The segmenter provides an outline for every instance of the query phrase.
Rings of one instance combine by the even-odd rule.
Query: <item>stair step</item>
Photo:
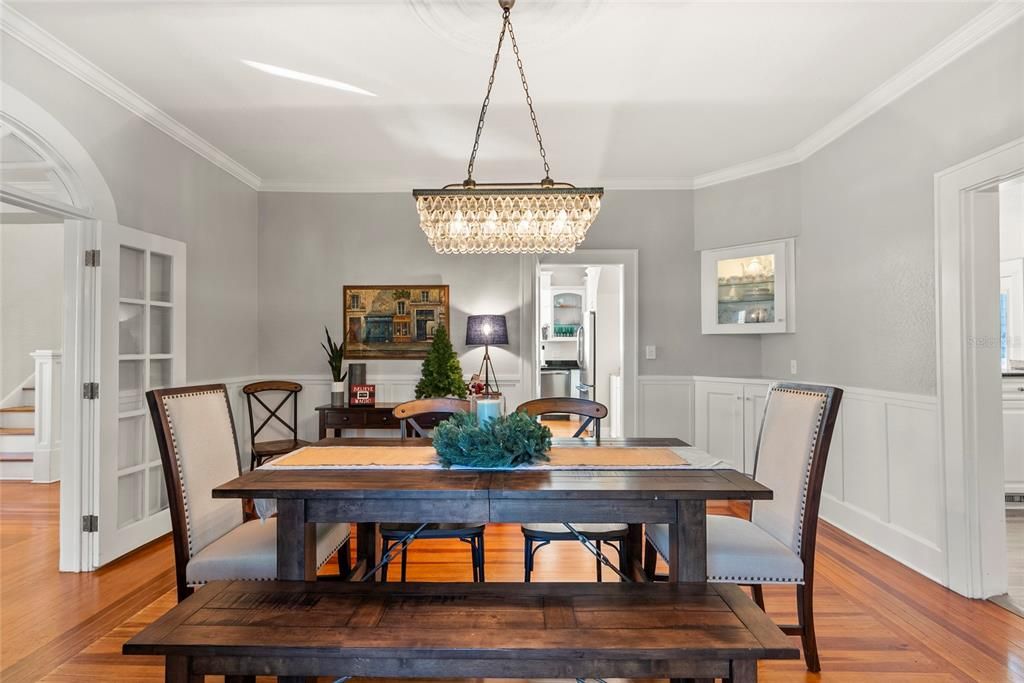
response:
[[[30,436],[34,435],[34,428],[30,427],[0,427],[0,436]]]
[[[0,408],[0,413],[23,413],[34,412],[34,406],[27,405],[23,406],[17,406],[5,408]]]
[[[34,456],[33,453],[27,452],[12,452],[8,453],[0,453],[0,461],[11,462],[32,461]]]

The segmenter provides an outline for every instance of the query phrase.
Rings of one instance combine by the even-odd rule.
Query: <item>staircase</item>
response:
[[[34,433],[35,414],[34,401],[34,386],[20,388],[20,398],[13,407],[0,408],[0,479],[33,480]]]

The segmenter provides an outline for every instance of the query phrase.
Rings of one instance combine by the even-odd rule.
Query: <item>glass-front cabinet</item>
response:
[[[750,334],[794,332],[794,299],[793,276],[794,240],[788,239],[779,241],[702,251],[702,334]]]

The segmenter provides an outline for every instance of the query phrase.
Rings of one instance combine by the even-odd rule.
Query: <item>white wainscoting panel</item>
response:
[[[945,552],[943,513],[944,490],[940,478],[937,401],[934,397],[850,388],[846,390],[833,442],[821,509],[822,518],[944,586],[949,582]]]
[[[642,375],[639,378],[639,414],[640,420],[638,436],[676,437],[693,445],[695,436],[694,421],[694,382],[693,377]]]

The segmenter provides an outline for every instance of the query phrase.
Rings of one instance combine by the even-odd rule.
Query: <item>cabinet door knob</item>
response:
[[[1021,386],[1017,388],[1017,391],[1022,392],[1024,392],[1024,386]]]

